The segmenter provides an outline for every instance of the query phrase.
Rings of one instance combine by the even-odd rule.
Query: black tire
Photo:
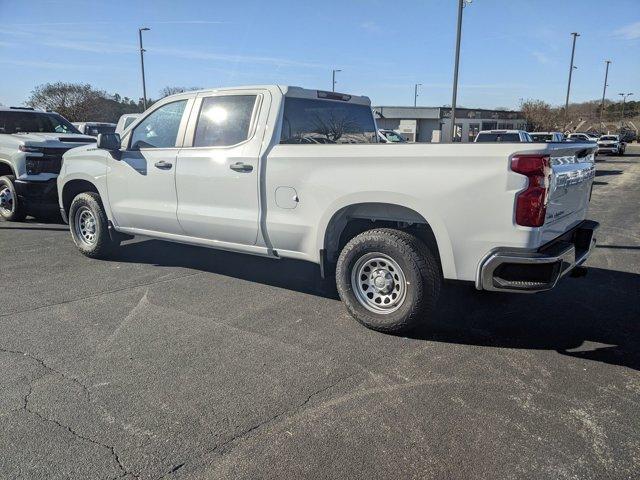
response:
[[[429,318],[436,304],[440,291],[442,280],[439,265],[431,251],[416,237],[406,232],[389,228],[380,228],[361,233],[348,242],[340,253],[336,268],[336,281],[338,292],[348,311],[356,320],[371,329],[383,332],[396,334],[410,331]],[[392,295],[397,290],[403,297],[396,299],[390,298],[387,292],[380,293],[374,279],[377,272],[382,272],[383,281],[391,275],[392,286],[387,285]],[[368,266],[372,275],[366,280],[372,287],[363,285]],[[394,262],[400,269],[400,279],[391,266]],[[381,305],[388,299],[392,301],[389,306]],[[379,304],[373,304],[379,299],[383,299]],[[386,261],[375,263],[380,258]],[[365,300],[364,295],[369,296],[369,301]],[[398,288],[403,284],[403,292]]]
[[[14,183],[15,179],[14,175],[0,176],[0,195],[9,195],[9,199],[5,205],[0,207],[0,217],[7,221],[20,222],[26,218],[26,211],[24,206],[18,199],[16,192]]]
[[[119,242],[114,242],[109,235],[107,217],[98,194],[93,192],[86,192],[76,196],[72,202],[69,212],[69,224],[72,237],[74,242],[79,250],[85,255],[92,258],[107,258],[119,244]]]

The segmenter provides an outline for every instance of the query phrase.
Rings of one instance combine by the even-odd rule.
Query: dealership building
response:
[[[410,141],[425,142],[439,142],[449,138],[451,125],[451,107],[414,107],[392,106],[375,106],[373,108],[379,128],[396,130]],[[480,130],[510,129],[521,129],[526,130],[526,121],[523,117],[522,112],[516,111],[456,108],[456,141],[467,142],[472,141]]]

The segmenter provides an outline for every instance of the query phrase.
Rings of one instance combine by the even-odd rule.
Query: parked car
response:
[[[520,130],[488,130],[484,131],[480,131],[473,142],[511,142],[509,143],[517,142],[532,142],[532,139],[526,131]]]
[[[380,138],[383,143],[406,143],[407,141],[405,137],[404,137],[398,132],[394,130],[386,129],[380,129],[378,130]]]
[[[123,114],[118,121],[115,129],[115,133],[121,134],[141,115],[136,113],[131,114]]]
[[[82,134],[69,122],[59,114],[25,107],[0,107],[0,218],[11,221],[21,221],[29,214],[36,216],[58,213],[58,206],[56,186],[56,178],[60,170],[63,153],[80,145],[91,144],[95,145],[96,139]]]
[[[472,282],[480,291],[533,292],[551,289],[561,277],[585,261],[594,245],[597,223],[585,220],[593,178],[595,144],[489,144],[472,147],[462,144],[380,144],[368,97],[282,86],[256,86],[185,92],[155,102],[122,137],[116,134],[99,135],[97,148],[83,147],[67,152],[58,184],[60,211],[70,224],[71,236],[80,251],[90,257],[107,257],[124,238],[137,235],[269,257],[299,259],[319,264],[322,276],[334,270],[339,294],[350,313],[365,326],[382,331],[400,332],[430,318],[444,278]],[[314,144],[306,141],[309,136],[325,139]]]
[[[626,148],[626,143],[620,140],[619,135],[603,135],[598,141],[598,148],[597,153],[602,154],[624,155]]]
[[[73,125],[78,129],[80,133],[97,137],[98,134],[105,133],[114,133],[116,128],[116,124],[112,123],[98,122],[74,122]]]
[[[567,138],[571,141],[585,142],[592,142],[597,143],[598,139],[598,138],[590,134],[582,132],[573,132],[575,133],[570,133]]]
[[[559,132],[533,132],[528,134],[531,136],[533,142],[561,142],[565,141],[565,137],[563,133]]]

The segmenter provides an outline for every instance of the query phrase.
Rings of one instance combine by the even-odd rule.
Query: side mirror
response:
[[[119,133],[105,133],[103,134],[98,134],[97,141],[97,148],[112,151],[120,150],[121,146],[121,139]]]

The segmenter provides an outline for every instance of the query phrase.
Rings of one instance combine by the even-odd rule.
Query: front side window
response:
[[[256,99],[256,95],[228,95],[208,97],[203,99],[198,119],[193,143],[193,147],[226,146],[236,145],[248,139]]]
[[[72,133],[79,134],[79,130],[63,117],[54,113],[7,111],[2,111],[0,114],[0,133],[12,134],[21,132],[30,133],[36,132],[43,133],[57,133],[68,134]]]
[[[152,148],[170,148],[175,147],[180,124],[187,101],[186,99],[164,105],[153,112],[148,116],[139,124],[135,128],[132,133],[131,146],[132,149]]]
[[[285,100],[283,122],[280,144],[340,144],[349,143],[353,144],[372,143],[377,143],[378,139],[371,109],[368,105],[363,105],[334,101],[287,97]]]

